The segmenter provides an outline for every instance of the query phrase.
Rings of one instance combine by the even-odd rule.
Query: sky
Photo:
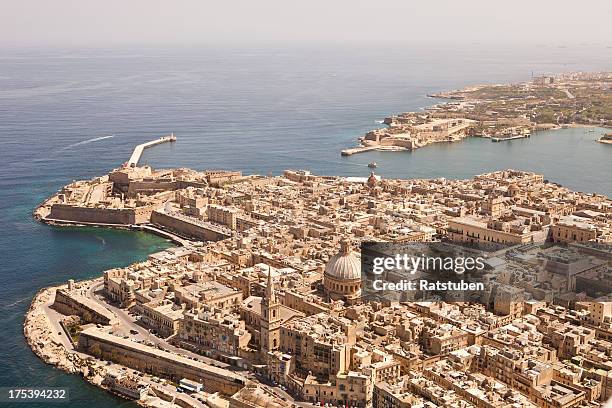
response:
[[[612,0],[371,0],[216,0],[0,0],[0,47],[40,47],[166,45],[188,46],[192,45],[273,44],[370,44],[393,43],[416,44],[475,44],[597,45],[612,46]]]

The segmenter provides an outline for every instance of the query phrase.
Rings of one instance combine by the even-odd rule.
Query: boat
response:
[[[606,144],[612,144],[612,131],[611,133],[607,133],[603,135],[598,139],[597,140],[598,142]]]
[[[377,163],[375,162],[370,162],[368,165],[369,168],[375,168],[377,167]]]
[[[497,137],[491,137],[491,141],[493,142],[497,142],[506,141],[525,138],[530,138],[531,134],[528,130],[526,130],[521,133],[514,133],[509,135],[505,135]]]

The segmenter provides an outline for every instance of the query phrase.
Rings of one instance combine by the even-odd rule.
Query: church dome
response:
[[[359,258],[355,253],[351,251],[349,242],[344,239],[341,243],[341,250],[331,258],[327,264],[324,272],[325,276],[338,280],[352,280],[361,279],[361,263]]]

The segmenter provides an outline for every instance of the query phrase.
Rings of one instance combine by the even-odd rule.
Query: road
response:
[[[61,343],[67,350],[72,351],[74,350],[72,343],[63,329],[60,324],[60,320],[65,317],[65,316],[50,308],[53,303],[55,299],[55,296],[51,296],[49,300],[43,304],[43,311],[46,316],[51,324],[53,332],[53,337],[61,342]]]
[[[194,353],[184,349],[175,346],[151,333],[145,328],[136,323],[136,318],[129,315],[129,313],[122,309],[112,305],[106,302],[101,294],[98,293],[103,286],[103,282],[97,282],[88,289],[86,296],[93,301],[114,313],[119,320],[121,333],[142,342],[149,342],[165,350],[190,358],[195,359],[207,364],[235,371],[236,367],[226,363]],[[132,334],[131,330],[137,332],[137,334]]]
[[[135,317],[131,316],[127,311],[107,303],[101,292],[104,283],[101,281],[95,283],[88,288],[85,295],[90,299],[98,304],[114,313],[117,317],[121,333],[142,342],[149,342],[163,349],[186,357],[195,359],[207,364],[223,368],[234,371],[242,371],[231,365],[211,358],[206,357],[172,345],[165,340],[154,335],[145,328],[138,324]],[[246,377],[261,384],[287,403],[289,405],[295,404],[297,406],[304,408],[311,408],[318,405],[301,401],[295,401],[293,397],[279,386],[271,383],[263,377],[250,372],[242,372]],[[138,333],[134,335],[131,331]]]

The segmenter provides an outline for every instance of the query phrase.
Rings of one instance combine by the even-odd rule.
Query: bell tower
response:
[[[271,268],[269,266],[267,281],[266,292],[265,296],[262,300],[261,309],[260,334],[260,343],[262,356],[271,351],[277,350],[280,345],[280,326],[281,322],[280,313],[280,304],[277,300],[274,289],[274,284],[272,278]]]

